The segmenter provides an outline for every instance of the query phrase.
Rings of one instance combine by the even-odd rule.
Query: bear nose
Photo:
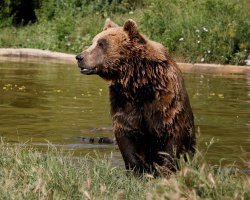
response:
[[[83,58],[82,54],[79,54],[75,57],[77,61],[82,61],[84,57]]]

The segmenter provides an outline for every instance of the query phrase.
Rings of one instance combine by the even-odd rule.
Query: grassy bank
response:
[[[140,178],[136,177],[120,168],[112,165],[109,158],[105,158],[75,157],[70,152],[65,152],[52,146],[48,146],[48,149],[42,153],[30,147],[19,144],[15,145],[2,142],[0,145],[0,193],[1,199],[120,199],[217,199],[250,199],[250,178],[229,166],[222,167],[218,166],[210,166],[205,164],[201,164],[200,156],[196,157],[191,164],[185,163],[180,163],[181,169],[177,174],[172,176],[168,179],[161,178],[153,179],[148,175]]]
[[[244,64],[244,60],[250,53],[250,18],[249,11],[250,5],[248,0],[182,0],[178,1],[174,0],[98,0],[92,1],[66,0],[62,1],[42,0],[34,11],[36,18],[34,23],[30,23],[26,22],[17,24],[17,15],[15,12],[11,14],[11,4],[2,5],[0,17],[0,47],[26,47],[43,49],[47,49],[64,52],[77,53],[81,51],[89,45],[93,36],[100,31],[106,18],[110,17],[121,26],[126,19],[131,18],[135,19],[138,23],[140,30],[154,40],[161,42],[168,48],[172,55],[180,61],[193,62]],[[22,2],[22,0],[15,0],[16,4]]]

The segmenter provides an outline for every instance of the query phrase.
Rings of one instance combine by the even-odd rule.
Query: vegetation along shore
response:
[[[151,175],[146,174],[142,177],[137,177],[121,168],[113,165],[111,156],[94,159],[88,156],[76,157],[70,152],[64,151],[51,145],[46,148],[43,153],[26,144],[19,144],[13,145],[1,140],[0,149],[0,195],[2,199],[120,199],[216,199],[250,199],[250,178],[247,173],[239,170],[232,166],[209,165],[204,163],[203,157],[198,153],[192,162],[185,163],[181,161],[179,164],[180,170],[176,175],[172,175],[169,179],[161,178],[154,179]]]
[[[122,26],[125,19],[132,18],[138,22],[139,29],[152,39],[164,44],[178,61],[185,62],[199,62],[243,65],[250,52],[250,17],[249,13],[250,5],[249,1],[245,0],[197,0],[193,1],[185,0],[178,1],[172,0],[117,0],[105,0],[87,1],[69,0],[61,1],[45,0],[41,1],[35,0],[30,1],[28,8],[23,8],[24,1],[20,0],[6,1],[0,6],[0,47],[35,48],[71,53],[76,53],[87,47],[91,42],[91,38],[102,29],[103,23],[108,16]]]

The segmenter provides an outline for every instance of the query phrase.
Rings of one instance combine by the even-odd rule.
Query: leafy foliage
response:
[[[151,38],[162,42],[177,56],[183,57],[185,61],[192,62],[212,62],[236,64],[244,64],[245,57],[249,54],[250,42],[248,38],[250,38],[250,17],[247,13],[243,5],[237,1],[211,0],[182,0],[178,1],[174,0],[170,0],[163,4],[161,0],[153,0],[146,11],[141,21],[143,25],[142,27]]]
[[[4,0],[0,7],[0,27],[5,27],[0,34],[0,47],[25,47],[47,49],[74,53],[78,53],[91,43],[91,39],[101,30],[104,22],[107,17],[111,17],[114,21],[121,24],[128,18],[132,18],[137,21],[141,31],[151,39],[164,44],[178,61],[193,62],[199,62],[229,64],[243,65],[246,58],[250,53],[250,16],[248,12],[250,5],[248,1],[244,0],[231,0],[227,1],[223,0],[170,0],[166,1],[162,0],[82,0],[32,0],[36,23],[31,24],[26,21],[26,26],[14,27],[11,25],[14,21],[15,17],[14,5],[20,5],[24,3],[24,0]],[[22,20],[18,19],[21,25],[25,25]]]
[[[31,22],[35,22],[36,20],[35,10],[39,5],[39,1],[37,0],[26,1],[24,0],[12,0],[14,1],[6,0],[1,0],[0,3],[0,19],[2,22],[1,24],[0,22],[0,27],[12,24],[14,25],[18,25],[23,24],[21,25],[27,24]]]

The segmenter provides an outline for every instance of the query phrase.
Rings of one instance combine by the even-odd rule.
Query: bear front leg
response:
[[[145,171],[147,171],[146,166],[144,166],[143,161],[141,155],[138,154],[136,146],[134,142],[131,138],[126,135],[125,135],[117,137],[116,135],[116,140],[121,153],[124,161],[125,162],[125,166],[127,170],[133,170],[138,173],[142,173]]]

